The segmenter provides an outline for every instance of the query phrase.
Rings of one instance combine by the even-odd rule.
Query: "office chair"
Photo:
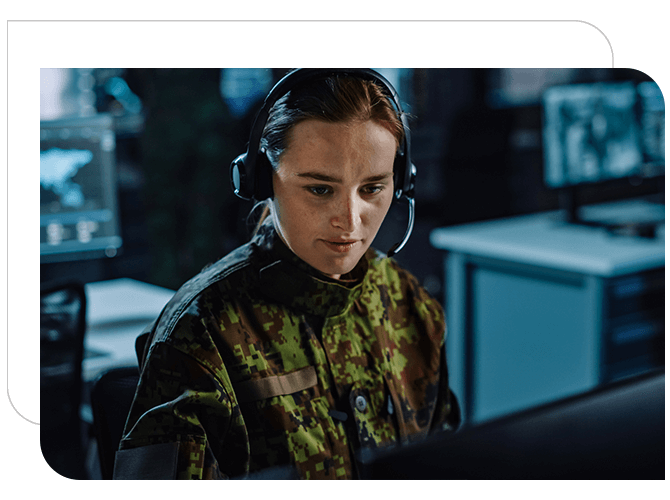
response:
[[[82,396],[82,366],[86,325],[86,296],[83,284],[74,282],[62,282],[41,284],[40,315],[40,439],[43,456],[53,470],[67,478],[82,479],[86,477],[82,422],[79,414]]]
[[[139,372],[137,366],[112,368],[100,375],[94,383],[91,392],[91,403],[95,433],[98,444],[98,453],[102,479],[112,479],[113,474],[115,454],[118,448],[139,380]]]

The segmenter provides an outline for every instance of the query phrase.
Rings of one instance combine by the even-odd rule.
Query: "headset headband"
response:
[[[374,82],[379,85],[384,93],[393,104],[404,129],[404,137],[394,163],[396,198],[413,196],[415,169],[411,162],[410,149],[411,142],[408,124],[397,93],[388,80],[374,70],[368,69],[338,69],[302,68],[291,71],[277,82],[267,95],[261,108],[256,116],[251,131],[247,151],[235,159],[230,167],[231,181],[235,193],[239,198],[261,200],[272,196],[271,183],[271,171],[265,172],[263,168],[268,162],[260,148],[261,138],[272,106],[294,88],[312,80],[334,76],[351,76]]]

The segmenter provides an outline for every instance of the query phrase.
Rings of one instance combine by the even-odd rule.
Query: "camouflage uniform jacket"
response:
[[[116,459],[115,478],[234,478],[268,467],[291,464],[302,478],[357,478],[356,457],[360,450],[421,439],[432,430],[458,426],[460,415],[447,382],[444,347],[445,320],[441,306],[406,271],[371,248],[351,274],[358,279],[347,285],[325,277],[296,257],[269,228],[260,232],[253,240],[206,269],[182,287],[154,323],[142,366],[142,373]]]

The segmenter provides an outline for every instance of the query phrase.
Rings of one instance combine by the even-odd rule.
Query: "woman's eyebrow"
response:
[[[306,172],[304,173],[299,173],[295,174],[297,177],[306,178],[317,180],[325,182],[338,183],[342,183],[342,179],[315,172]],[[377,182],[388,178],[393,176],[393,172],[388,172],[383,174],[367,177],[369,178],[364,179],[363,183],[373,182]]]
[[[369,177],[364,180],[364,182],[368,183],[369,182],[376,182],[384,180],[393,176],[393,172],[388,172],[386,173]]]
[[[337,183],[341,183],[342,181],[341,179],[337,178],[327,175],[315,172],[306,172],[304,173],[300,173],[294,174],[298,177],[307,178],[327,182]]]

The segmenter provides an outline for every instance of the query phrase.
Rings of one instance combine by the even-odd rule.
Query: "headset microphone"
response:
[[[396,193],[396,199],[401,200],[399,199],[404,198],[408,201],[409,213],[408,225],[404,236],[402,240],[391,247],[391,249],[386,253],[389,258],[398,253],[402,250],[409,240],[410,237],[413,230],[415,215],[414,183],[416,175],[416,168],[413,163],[410,163],[412,183],[411,187],[408,193],[404,193],[399,190]]]
[[[234,159],[230,166],[230,177],[234,194],[243,199],[260,201],[272,196],[272,168],[264,152],[260,146],[262,135],[272,106],[292,89],[298,85],[315,79],[341,75],[357,77],[378,84],[395,107],[404,130],[404,139],[394,161],[394,183],[396,190],[394,197],[397,201],[404,199],[408,201],[409,209],[409,217],[407,229],[402,240],[391,247],[387,254],[388,258],[398,253],[407,243],[413,230],[415,214],[414,185],[417,171],[410,157],[410,134],[406,117],[403,112],[397,92],[386,78],[372,69],[333,69],[301,68],[290,72],[277,82],[268,94],[253,123],[247,151]]]

